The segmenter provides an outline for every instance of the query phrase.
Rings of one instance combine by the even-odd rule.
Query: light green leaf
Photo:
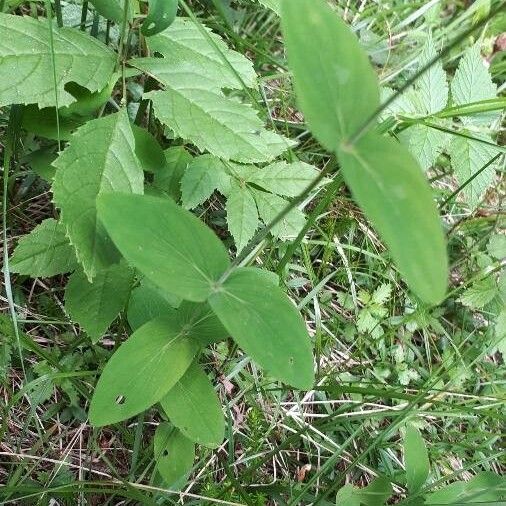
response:
[[[453,168],[459,185],[463,185],[470,177],[481,169],[497,155],[498,151],[492,146],[460,136],[454,136],[449,147],[449,152]],[[493,163],[484,170],[463,188],[462,192],[466,201],[472,209],[476,208],[480,203],[486,191],[494,183],[497,164]],[[491,141],[489,137],[482,136],[483,140]]]
[[[493,276],[490,275],[473,283],[469,288],[467,288],[459,299],[462,304],[473,309],[482,309],[490,302],[491,302],[498,293],[498,286]]]
[[[275,12],[276,14],[280,15],[281,11],[281,0],[258,0],[261,4]]]
[[[180,432],[167,423],[161,423],[157,428],[154,438],[154,452],[157,469],[167,486],[174,487],[178,483],[183,481],[191,471],[195,457],[195,445]]]
[[[346,485],[342,488],[339,491],[336,498],[336,506],[378,506],[385,505],[387,500],[389,499],[393,492],[391,484],[389,480],[383,477],[378,477],[366,487],[362,488],[357,488],[350,484]]]
[[[294,387],[304,389],[311,388],[314,379],[311,343],[303,321],[297,310],[282,290],[254,268],[239,268],[230,274],[220,290],[212,294],[209,299],[209,304],[239,346],[261,366],[276,378]]]
[[[53,79],[49,77],[53,75],[52,51],[50,46],[49,25],[47,20],[36,20],[32,18],[5,14],[0,14],[0,106],[12,104],[38,104],[41,108],[55,105],[55,92]],[[66,85],[72,81],[92,91],[97,91],[106,87],[113,73],[116,57],[115,53],[96,39],[77,29],[54,27],[53,31],[58,101],[60,108],[70,104],[76,100],[66,89]]]
[[[122,111],[112,115],[88,122],[73,135],[69,145],[53,164],[57,169],[53,185],[54,202],[61,210],[61,221],[65,226],[71,242],[76,250],[78,259],[90,281],[94,278],[98,270],[117,262],[119,255],[97,218],[96,199],[103,192],[143,193],[143,172],[135,155],[135,143],[126,111]]]
[[[299,105],[315,137],[329,150],[337,150],[342,141],[354,133],[375,111],[379,105],[379,89],[377,77],[366,54],[349,28],[331,8],[322,0],[285,0],[282,5],[282,24],[288,55],[288,60],[295,79],[294,85]]]
[[[177,297],[164,297],[159,290],[154,287],[144,279],[139,286],[132,290],[129,300],[127,312],[127,319],[132,330],[136,330],[149,321],[157,317],[173,311],[181,302]]]
[[[118,264],[99,271],[95,280],[91,284],[82,270],[78,270],[70,276],[65,292],[65,308],[70,317],[82,327],[94,342],[98,341],[125,306],[128,300],[133,280],[133,273],[128,267],[122,264]]]
[[[181,197],[181,180],[187,168],[193,159],[192,155],[183,147],[177,146],[165,150],[165,157],[166,163],[163,169],[155,174],[153,183],[155,187],[164,191],[174,199],[174,200],[179,201]]]
[[[408,423],[405,430],[404,445],[404,456],[406,472],[406,476],[408,489],[411,494],[416,494],[424,485],[429,475],[430,469],[430,464],[425,443],[418,429],[413,425]]]
[[[316,168],[303,162],[294,162],[289,164],[283,161],[271,164],[264,168],[253,171],[247,179],[248,182],[254,183],[268,191],[282,196],[295,197],[301,194],[318,176],[318,172]]]
[[[112,239],[127,261],[156,285],[168,292],[179,296],[184,299],[198,302],[205,301],[213,290],[216,282],[229,265],[228,253],[215,234],[196,217],[169,199],[144,196],[110,194],[100,196],[97,203],[100,217]]]
[[[69,272],[76,268],[77,262],[74,251],[65,234],[65,228],[60,223],[53,219],[46,219],[31,231],[31,233],[22,237],[19,242],[9,262],[9,268],[11,272],[27,275],[34,277],[48,277]]]
[[[385,241],[395,262],[411,288],[420,298],[429,303],[435,304],[441,301],[444,296],[447,284],[448,270],[445,240],[439,218],[431,194],[430,189],[421,171],[408,151],[392,139],[380,136],[371,132],[366,135],[349,151],[342,151],[339,156],[345,181],[349,185],[354,197]]]
[[[165,91],[151,92],[143,96],[152,100],[157,117],[171,128],[177,136],[190,141],[201,150],[206,150],[218,157],[245,163],[270,161],[295,143],[271,131],[265,129],[261,120],[250,106],[231,99],[187,79],[183,82],[174,82],[170,88],[166,87]]]
[[[130,4],[131,0],[90,0],[94,6],[97,12],[102,16],[117,23],[121,23],[124,17],[124,5],[125,1]],[[131,19],[132,13],[132,6],[130,5],[127,7],[127,13],[128,19]]]
[[[256,202],[258,207],[258,211],[263,223],[268,224],[274,220],[284,208],[288,205],[288,201],[276,195],[269,193],[256,190],[252,190]],[[305,215],[298,209],[296,208],[291,211],[278,223],[271,229],[271,234],[283,240],[294,239],[305,225]]]
[[[432,114],[440,111],[447,105],[448,99],[448,84],[446,80],[446,76],[440,59],[418,78],[414,86],[419,95],[419,99],[418,103],[420,104],[419,113]],[[431,36],[429,36],[425,44],[419,59],[419,68],[422,68],[436,57],[437,53]]]
[[[484,100],[496,98],[497,92],[497,87],[493,82],[490,74],[481,55],[480,42],[478,41],[464,53],[464,55],[460,61],[453,80],[451,84],[451,92],[454,105],[463,105]],[[464,124],[486,125],[492,123],[500,117],[501,112],[492,111],[468,116],[462,116],[461,119]]]
[[[166,161],[164,152],[159,144],[150,132],[134,124],[131,126],[135,141],[135,152],[138,159],[143,170],[156,174],[164,171],[166,165]]]
[[[141,32],[148,37],[155,35],[168,28],[173,23],[176,18],[178,7],[178,0],[148,0],[149,4],[149,12],[142,25]]]
[[[230,177],[227,172],[224,163],[219,159],[211,155],[203,155],[193,159],[186,170],[182,178],[181,183],[182,204],[185,208],[190,209],[194,208],[206,201],[217,188],[224,194],[230,186]]]
[[[259,225],[259,220],[257,208],[254,198],[250,190],[246,187],[235,184],[228,198],[226,206],[228,228],[235,242],[238,253],[245,247],[253,236]]]
[[[199,27],[189,19],[178,17],[168,29],[150,38],[147,42],[151,53],[158,52],[167,60],[163,67],[158,67],[163,73],[152,72],[162,83],[169,85],[172,72],[178,73],[184,64],[191,64],[186,68],[191,72],[196,72],[206,76],[210,80],[219,84],[219,88],[243,88],[243,83],[249,87],[254,87],[256,80],[256,74],[251,61],[241,54],[230,49],[219,35],[214,34],[211,30],[204,26]]]
[[[57,154],[50,148],[43,148],[29,153],[20,160],[23,163],[27,163],[36,174],[47,182],[51,182],[54,177],[56,170],[52,164],[57,157]]]
[[[465,505],[477,504],[493,506],[498,506],[506,501],[506,478],[491,472],[482,472],[473,477],[469,482],[461,481],[453,483],[435,492],[429,494],[425,496],[425,504],[438,506],[441,505],[453,505],[458,506]]]
[[[425,171],[432,167],[443,150],[447,142],[447,134],[437,129],[420,124],[409,128],[402,137],[406,142],[411,152],[422,168]]]
[[[506,235],[496,234],[491,236],[487,246],[487,250],[490,255],[494,258],[498,260],[502,260],[502,259],[506,258]]]
[[[161,399],[160,404],[172,423],[190,440],[211,448],[217,447],[222,443],[224,436],[225,422],[219,399],[210,380],[198,363],[193,363],[176,385]]]
[[[160,400],[180,379],[192,362],[200,347],[189,331],[182,329],[173,315],[159,317],[147,323],[134,332],[118,349],[107,363],[98,381],[91,403],[89,415],[92,426],[102,426],[115,423],[131,417],[145,410]]]
[[[336,498],[336,506],[361,506],[360,498],[358,494],[358,490],[351,484],[347,484],[341,488],[337,493]]]

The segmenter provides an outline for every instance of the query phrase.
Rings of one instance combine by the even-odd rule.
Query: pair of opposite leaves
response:
[[[407,150],[394,141],[369,131],[352,144],[348,143],[379,108],[379,87],[375,73],[354,35],[323,0],[284,0],[282,24],[299,104],[313,133],[325,147],[337,153],[345,179],[355,198],[388,245],[394,259],[413,291],[426,302],[437,303],[443,298],[446,289],[447,265],[444,236],[429,187],[419,167]],[[196,218],[169,201],[147,197],[109,194],[99,198],[98,206],[101,219],[117,247],[131,264],[160,287],[189,301],[208,302],[227,330],[248,354],[282,381],[299,388],[308,388],[314,379],[309,339],[300,317],[282,291],[255,269],[237,269],[221,281],[229,266],[228,256],[220,241]],[[100,401],[101,379],[92,404],[92,421],[99,426],[109,422],[98,413],[106,406]],[[116,403],[116,409],[123,410],[120,419],[128,417],[123,404]],[[165,385],[151,405],[171,388]]]

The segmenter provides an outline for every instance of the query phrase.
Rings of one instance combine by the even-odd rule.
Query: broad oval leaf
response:
[[[195,457],[195,445],[178,430],[173,427],[165,421],[158,426],[154,436],[154,452],[157,470],[167,486],[172,488],[177,487],[187,476],[192,468]]]
[[[74,82],[93,92],[101,90],[106,87],[112,76],[116,60],[115,53],[96,39],[77,29],[53,26],[54,52],[50,45],[48,21],[0,13],[0,106],[12,104],[38,104],[41,108],[55,105],[55,92],[53,79],[48,76],[53,76],[53,54],[56,61],[56,72],[58,103],[60,107],[69,105],[76,100],[66,88],[67,83]]]
[[[104,194],[99,197],[97,203],[101,220],[115,244],[130,264],[136,268],[157,286],[184,299],[199,302],[205,301],[219,278],[229,265],[228,255],[223,245],[212,231],[196,217],[169,199],[164,199],[155,197],[120,194]]]
[[[395,262],[412,290],[427,303],[436,304],[442,300],[446,291],[448,272],[448,265],[444,235],[438,214],[432,198],[430,188],[414,159],[404,147],[392,139],[370,132],[359,140],[357,144],[346,151],[340,151],[339,156],[345,181],[349,186],[355,199],[386,243]]]
[[[102,426],[115,423],[131,417],[145,410],[160,400],[176,383],[180,379],[192,362],[200,347],[196,340],[178,325],[177,319],[170,315],[156,318],[141,327],[121,345],[108,362],[98,381],[91,403],[89,415],[91,424],[95,426]]]
[[[75,269],[77,265],[74,249],[65,234],[65,227],[53,219],[46,219],[31,231],[31,233],[21,238],[9,262],[9,268],[11,272],[27,275],[34,277],[48,277],[69,272]]]
[[[61,221],[66,227],[69,238],[76,250],[78,260],[90,281],[94,278],[97,271],[117,262],[119,258],[118,253],[97,217],[96,200],[98,195],[104,192],[142,193],[144,175],[135,153],[135,143],[126,110],[90,121],[74,133],[68,146],[53,164],[57,169],[53,185],[54,202],[61,210]]]
[[[364,50],[360,46],[356,37],[346,25],[324,0],[285,0],[282,4],[282,24],[289,64],[294,76],[294,85],[299,105],[315,137],[329,150],[336,150],[342,140],[352,135],[372,115],[379,105],[379,89],[377,77]]]
[[[411,494],[416,494],[422,488],[426,481],[430,471],[430,464],[425,443],[418,429],[413,425],[408,423],[405,430],[404,447],[404,456],[406,472],[406,476],[408,489]]]
[[[163,150],[151,133],[147,130],[136,125],[132,125],[132,130],[135,141],[135,152],[143,170],[156,174],[156,173],[162,172],[166,164],[165,155]]]
[[[307,389],[311,387],[314,381],[313,360],[311,342],[302,318],[295,307],[283,291],[273,284],[271,277],[266,277],[256,268],[239,268],[231,273],[221,287],[210,296],[209,304],[230,334],[243,350],[247,353],[261,366],[276,378],[296,388]]]
[[[148,37],[158,34],[170,26],[174,21],[176,17],[178,8],[178,0],[149,0],[149,12],[142,25],[141,32]]]
[[[130,20],[131,17],[132,9],[130,4],[131,0],[91,0],[91,2],[94,6],[97,12],[102,16],[117,23],[121,23],[124,17],[124,7],[126,1],[129,5],[127,7],[127,15]]]
[[[133,280],[133,271],[124,264],[116,264],[98,272],[95,280],[90,283],[83,271],[79,269],[71,275],[65,290],[65,309],[71,318],[81,326],[94,342],[98,341],[125,306],[129,297]]]
[[[169,391],[159,403],[171,421],[186,437],[195,442],[211,448],[219,446],[223,440],[224,436],[225,422],[220,402],[212,384],[206,374],[198,363],[194,363],[188,369],[180,380]]]

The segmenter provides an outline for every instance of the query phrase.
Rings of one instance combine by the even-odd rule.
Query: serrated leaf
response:
[[[404,456],[406,472],[406,476],[408,489],[411,494],[416,494],[422,488],[426,481],[430,471],[430,464],[425,443],[418,429],[413,425],[408,423],[405,430],[404,445]]]
[[[225,43],[222,38],[204,26],[198,26],[190,19],[177,17],[170,27],[161,33],[149,38],[147,42],[151,53],[157,52],[166,58],[165,71],[153,73],[162,83],[170,85],[170,76],[173,68],[177,73],[182,64],[191,64],[195,72],[200,73],[212,81],[219,83],[219,88],[243,88],[243,83],[249,87],[254,87],[256,80],[256,74],[251,61],[241,54],[230,49]]]
[[[250,106],[228,98],[220,93],[198,86],[189,79],[182,82],[174,82],[170,88],[166,87],[165,91],[151,92],[143,96],[152,100],[157,118],[169,126],[177,136],[190,141],[201,150],[205,150],[222,159],[248,163],[271,161],[295,143],[266,129],[254,110]]]
[[[211,155],[203,155],[193,159],[193,160],[188,166],[181,180],[181,187],[182,203],[185,208],[192,209],[206,201],[212,194],[216,190],[226,193],[230,185],[230,177],[227,172],[224,163],[219,159]]]
[[[68,146],[53,164],[57,169],[53,185],[54,202],[61,210],[61,221],[66,227],[68,236],[76,251],[78,259],[90,281],[96,276],[97,271],[117,262],[119,255],[97,217],[96,200],[99,195],[105,192],[143,193],[143,172],[135,154],[135,143],[126,111],[122,111],[87,123],[74,134]]]
[[[441,153],[447,142],[447,134],[437,129],[420,124],[413,126],[406,131],[403,137],[407,141],[410,151],[423,169],[425,171],[434,165],[438,157]]]
[[[490,255],[494,258],[498,260],[502,260],[502,259],[506,258],[506,235],[496,234],[491,236],[489,241],[487,245],[487,250]]]
[[[301,194],[318,176],[318,172],[316,168],[304,162],[297,162],[289,163],[282,161],[269,165],[264,168],[253,171],[246,180],[249,182],[254,183],[268,191],[275,194],[290,197],[295,197]]]
[[[83,271],[79,269],[71,275],[65,290],[65,309],[71,318],[82,327],[94,342],[98,341],[125,306],[128,300],[133,280],[133,271],[123,264],[118,264],[99,271],[95,280],[91,284]]]
[[[92,91],[98,91],[106,87],[113,73],[116,60],[115,53],[96,39],[77,29],[53,27],[54,52],[51,50],[48,21],[0,13],[0,106],[12,104],[37,104],[41,108],[55,105],[55,92],[53,79],[48,77],[53,75],[52,53],[55,57],[58,103],[61,108],[75,102],[75,98],[66,89],[66,85],[72,81]]]
[[[474,174],[479,171],[497,155],[499,151],[492,146],[460,136],[454,136],[449,147],[449,152],[453,168],[459,185],[463,185]],[[484,170],[463,188],[462,192],[467,203],[474,209],[479,205],[485,193],[495,180],[495,171],[497,165],[493,163]],[[481,135],[482,139],[491,142],[490,138]]]
[[[282,14],[281,13],[281,0],[258,0],[261,4],[275,12],[278,15]]]
[[[181,302],[177,297],[164,297],[159,291],[144,279],[139,286],[132,290],[128,304],[127,317],[130,327],[134,331],[146,323],[157,317],[173,311]]]
[[[131,417],[145,410],[160,400],[180,379],[192,362],[200,347],[196,340],[192,338],[190,329],[182,329],[173,314],[159,317],[147,323],[134,332],[116,351],[106,365],[99,379],[91,402],[89,415],[91,424],[97,426],[112,424]]]
[[[462,304],[473,309],[482,309],[490,302],[491,302],[498,293],[498,286],[493,276],[490,275],[473,283],[470,287],[466,289],[459,299]]]
[[[440,111],[447,105],[448,99],[448,84],[446,80],[446,76],[440,59],[418,78],[414,86],[419,96],[420,109],[420,113],[432,114]],[[431,36],[429,36],[425,44],[419,59],[419,68],[422,68],[436,57],[437,53]]]
[[[497,87],[493,82],[490,74],[481,55],[480,48],[480,42],[477,42],[465,52],[460,61],[451,85],[451,91],[454,104],[459,105],[463,105],[484,100],[495,98],[497,93]],[[467,116],[462,116],[461,119],[464,124],[487,125],[498,119],[501,113],[493,111]]]
[[[446,290],[448,269],[445,240],[439,217],[434,204],[429,186],[415,161],[406,149],[392,139],[369,132],[349,151],[342,151],[339,156],[345,181],[349,185],[354,197],[385,241],[396,264],[413,291],[424,301],[434,304],[441,302]]]
[[[52,164],[57,157],[57,154],[50,148],[43,148],[30,153],[21,159],[21,163],[27,163],[36,174],[47,182],[51,182],[54,176],[56,169]]]
[[[178,430],[167,423],[161,423],[155,432],[154,439],[154,452],[156,463],[156,468],[160,474],[167,486],[173,487],[184,479],[188,475],[192,468],[195,457],[195,445]]]
[[[256,190],[252,190],[258,209],[260,217],[266,225],[271,223],[288,204],[288,201],[274,194],[269,193]],[[305,217],[302,211],[296,208],[288,213],[284,218],[271,229],[271,234],[276,237],[282,240],[288,240],[296,237],[305,224]]]
[[[65,227],[53,219],[46,219],[31,231],[31,233],[22,237],[19,242],[9,262],[9,268],[11,272],[27,275],[34,277],[48,277],[69,272],[75,269],[77,264],[74,250],[65,234]]]
[[[167,292],[177,295],[184,299],[198,302],[205,301],[212,291],[216,282],[229,265],[228,255],[223,245],[212,231],[196,217],[169,199],[163,199],[154,197],[119,194],[100,195],[97,202],[100,218],[115,244],[130,264],[136,268],[153,283]]]
[[[176,146],[165,150],[165,165],[161,171],[155,173],[153,185],[157,188],[165,192],[175,200],[179,201],[181,197],[181,180],[187,168],[193,159],[192,155],[183,147]]]
[[[227,200],[226,208],[228,228],[235,242],[238,253],[246,246],[255,233],[259,225],[259,220],[257,208],[254,197],[251,192],[247,187],[238,185],[233,185],[231,192]]]
[[[306,389],[311,387],[314,380],[312,348],[308,333],[299,313],[284,292],[256,269],[252,268],[239,268],[232,272],[223,284],[221,290],[214,293],[209,297],[209,304],[230,334],[243,350],[247,353],[262,367],[279,380],[297,388]]]
[[[378,80],[366,54],[361,47],[356,37],[348,27],[330,7],[322,0],[285,0],[282,5],[282,24],[288,55],[288,60],[295,79],[294,85],[299,105],[313,134],[327,149],[336,150],[342,141],[354,133],[372,115],[379,105],[379,91]]]
[[[29,105],[24,108],[23,115],[22,125],[24,129],[39,136],[47,139],[60,140],[67,140],[71,138],[73,132],[85,122],[82,118],[68,117],[63,117],[59,111],[58,123],[56,117],[56,109],[53,107],[44,108],[39,110],[37,105]]]
[[[178,0],[148,0],[149,4],[149,12],[142,25],[141,31],[145,36],[150,37],[159,33],[168,28],[173,23],[176,18],[178,7]]]
[[[190,440],[211,448],[217,447],[222,443],[224,436],[225,422],[219,399],[210,380],[198,363],[193,363],[176,385],[161,399],[160,404],[170,421]]]
[[[478,474],[468,481],[461,481],[453,483],[435,492],[425,495],[425,504],[430,505],[453,505],[458,506],[466,504],[478,504],[496,506],[503,504],[506,499],[506,478],[491,472],[483,472]]]

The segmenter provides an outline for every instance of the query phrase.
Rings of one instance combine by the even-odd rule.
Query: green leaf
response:
[[[198,363],[194,363],[188,369],[184,375],[174,387],[170,389],[160,403],[164,411],[174,425],[190,440],[211,448],[217,447],[222,443],[224,436],[225,422],[219,399],[210,380]]]
[[[408,423],[405,430],[404,445],[404,456],[406,472],[406,477],[408,489],[411,494],[416,494],[423,487],[429,475],[430,469],[430,464],[425,443],[418,429],[413,425]]]
[[[395,262],[411,288],[421,299],[432,304],[439,303],[444,296],[447,284],[448,270],[445,240],[437,211],[433,202],[430,189],[422,173],[413,158],[405,148],[393,140],[370,132],[361,138],[355,146],[347,151],[342,151],[339,156],[344,177],[352,192],[354,197],[385,241]]]
[[[180,82],[174,81],[171,86],[162,91],[148,93],[143,96],[152,100],[157,118],[169,126],[177,136],[190,141],[201,150],[206,150],[218,157],[245,163],[270,161],[295,143],[271,131],[266,130],[255,112],[250,106],[228,98],[205,87],[198,87],[190,78]]]
[[[433,166],[447,143],[447,134],[437,129],[420,124],[413,126],[406,130],[405,134],[401,136],[402,140],[406,139],[406,143],[409,147],[410,151],[418,162],[424,171],[426,171]]]
[[[341,488],[338,492],[336,496],[336,506],[361,506],[360,497],[357,489],[351,484],[347,484]]]
[[[301,194],[318,176],[318,172],[315,167],[300,161],[289,164],[283,161],[269,165],[265,168],[252,171],[247,180],[247,181],[255,184],[272,193],[289,197],[295,197]]]
[[[91,403],[89,415],[91,424],[95,426],[102,426],[115,423],[131,417],[145,410],[160,400],[180,379],[192,362],[200,347],[197,341],[192,338],[191,332],[181,328],[173,314],[159,317],[147,323],[134,332],[116,351],[106,365],[98,381]]]
[[[339,491],[336,498],[336,506],[377,506],[384,505],[393,493],[392,487],[390,481],[384,477],[377,477],[374,481],[364,488],[357,488],[350,484],[346,485],[342,488]]]
[[[296,388],[307,389],[312,386],[314,379],[311,343],[302,318],[285,293],[257,270],[253,268],[239,268],[231,273],[221,288],[210,296],[209,304],[239,346],[261,366],[278,379]]]
[[[56,140],[67,140],[71,138],[73,132],[85,122],[82,118],[68,117],[63,117],[59,111],[59,123],[57,123],[56,114],[56,109],[51,107],[40,109],[35,105],[29,105],[24,108],[23,115],[22,125],[24,129],[41,137]]]
[[[229,230],[235,242],[238,253],[245,247],[253,236],[259,225],[259,220],[257,208],[254,197],[251,192],[247,187],[234,184],[226,204],[227,222]]]
[[[454,136],[449,147],[449,152],[453,168],[459,185],[463,185],[472,176],[481,169],[495,157],[499,151],[492,146],[460,136]],[[473,210],[480,204],[486,191],[494,183],[497,164],[493,163],[484,170],[463,188],[462,192],[467,202]],[[491,142],[490,138],[481,135],[482,139]]]
[[[379,89],[377,77],[366,54],[349,28],[331,8],[322,0],[285,0],[282,6],[282,27],[288,54],[288,60],[295,79],[294,85],[299,105],[313,134],[328,150],[336,150],[344,139],[355,133],[358,128],[375,112],[379,105]]]
[[[121,23],[124,17],[124,1],[130,3],[130,0],[91,0],[91,2],[94,6],[97,12],[102,16],[117,23]],[[128,7],[128,19],[131,19],[132,11],[131,4]]]
[[[145,36],[150,37],[159,33],[168,28],[173,23],[176,18],[178,7],[178,0],[149,0],[149,12],[142,25],[141,31]]]
[[[139,286],[132,290],[129,300],[127,312],[127,317],[130,327],[134,331],[149,321],[157,317],[173,311],[181,302],[179,298],[175,297],[166,297],[160,293],[161,292],[144,279]]]
[[[166,161],[164,152],[159,144],[150,132],[134,124],[135,125],[131,125],[135,141],[135,152],[142,168],[146,171],[156,174],[163,171],[166,165]]]
[[[195,445],[180,432],[167,423],[161,423],[155,432],[154,439],[154,452],[157,469],[167,486],[172,487],[178,483],[183,481],[191,471],[195,457]]]
[[[193,159],[192,155],[183,147],[176,146],[165,150],[165,165],[161,171],[155,173],[153,185],[157,188],[165,192],[175,200],[179,201],[181,197],[181,180],[187,168]]]
[[[497,92],[497,87],[493,82],[490,74],[481,55],[480,48],[480,42],[478,42],[466,51],[460,61],[453,80],[451,84],[451,92],[454,105],[463,105],[484,100],[496,98]],[[467,116],[462,116],[461,119],[464,124],[486,125],[492,123],[500,117],[501,113],[493,111]]]
[[[23,163],[27,163],[36,174],[47,182],[51,182],[54,177],[56,170],[52,164],[57,157],[57,154],[53,152],[52,148],[43,148],[36,151],[31,152],[20,160]]]
[[[281,0],[258,0],[261,4],[275,12],[276,14],[280,15],[281,11]]]
[[[288,201],[276,195],[269,193],[256,190],[252,190],[258,209],[259,214],[262,220],[266,225],[272,222],[288,204]],[[276,237],[282,240],[288,240],[296,237],[305,224],[305,216],[297,207],[288,213],[284,218],[271,229],[271,234]]]
[[[77,29],[53,27],[54,53],[50,48],[49,25],[47,20],[36,20],[32,18],[5,14],[0,14],[0,39],[2,43],[0,47],[0,106],[12,104],[38,104],[41,108],[55,105],[55,92],[53,80],[53,53],[56,64],[56,75],[58,98],[58,105],[62,107],[75,102],[75,98],[66,89],[66,85],[72,81],[92,91],[98,91],[106,87],[113,73],[116,60],[116,54],[96,39]]]
[[[419,112],[425,114],[432,114],[440,111],[447,105],[448,99],[448,84],[446,80],[446,76],[440,59],[418,78],[414,86],[418,94]],[[436,57],[437,53],[431,36],[429,36],[425,44],[420,57],[418,67],[422,68]]]
[[[435,492],[429,494],[425,496],[425,504],[430,505],[452,505],[477,504],[494,506],[498,506],[506,501],[506,478],[495,474],[491,472],[482,472],[475,476],[469,482],[461,481],[453,483]]]
[[[34,277],[48,277],[69,272],[76,268],[77,262],[74,251],[65,234],[65,228],[60,223],[53,219],[46,219],[31,231],[31,233],[22,237],[19,242],[9,262],[9,268],[11,272],[27,275]]]
[[[475,282],[468,288],[464,292],[458,300],[464,305],[473,309],[482,309],[490,302],[491,302],[498,293],[498,287],[493,275],[488,276]]]
[[[179,296],[184,299],[198,302],[205,301],[212,292],[216,282],[229,265],[228,253],[215,234],[196,217],[169,199],[144,196],[111,194],[100,196],[97,203],[101,220],[116,245],[128,262],[137,269],[156,285],[168,292]]]
[[[496,234],[491,236],[489,241],[487,245],[487,250],[490,255],[494,258],[498,260],[502,260],[502,259],[506,258],[506,235]]]
[[[194,208],[206,201],[212,194],[216,190],[218,189],[225,194],[230,185],[230,177],[227,172],[224,163],[219,159],[211,155],[203,155],[193,159],[182,177],[181,184],[182,203],[185,208],[190,209]]]
[[[94,342],[98,341],[125,306],[128,300],[133,280],[133,273],[128,267],[122,264],[118,264],[99,271],[95,280],[91,284],[83,271],[79,269],[70,276],[65,292],[65,308],[70,317],[82,327]]]
[[[78,259],[90,281],[96,276],[97,271],[117,262],[119,256],[97,217],[96,200],[99,195],[104,192],[143,193],[143,172],[135,155],[135,143],[126,111],[124,111],[88,122],[73,135],[69,145],[53,164],[57,169],[53,185],[54,202],[61,210],[61,221],[65,226],[71,242],[76,250]]]
[[[157,53],[162,54],[165,60],[145,59],[138,59],[131,61],[136,66],[143,61],[149,65],[156,65],[150,69],[143,68],[164,84],[170,86],[170,81],[179,74],[187,72],[188,76],[195,75],[203,75],[209,80],[217,84],[213,89],[230,88],[243,88],[243,83],[248,87],[254,87],[256,80],[256,74],[251,61],[241,54],[230,49],[219,35],[215,34],[205,26],[198,26],[189,19],[177,17],[170,27],[161,33],[149,38],[147,42],[151,53]]]

